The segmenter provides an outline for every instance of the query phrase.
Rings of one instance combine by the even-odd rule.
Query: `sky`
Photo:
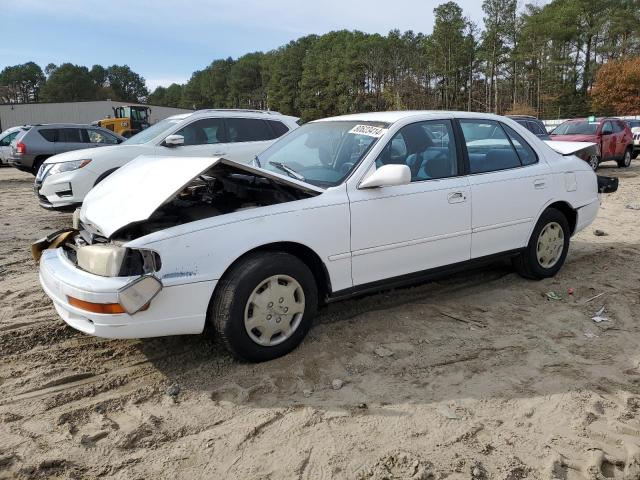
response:
[[[433,27],[433,9],[446,0],[420,0],[368,1],[330,0],[309,1],[299,0],[128,0],[0,0],[1,21],[0,50],[0,70],[6,66],[33,61],[43,68],[48,64],[69,62],[90,67],[94,65],[126,64],[145,78],[149,89],[188,81],[193,71],[206,68],[214,59],[239,56],[250,52],[271,50],[307,34],[320,34],[339,29],[345,29],[384,34],[393,29],[430,33]],[[456,0],[468,18],[482,27],[481,0]]]

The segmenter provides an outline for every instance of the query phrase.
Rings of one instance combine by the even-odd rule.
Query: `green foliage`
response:
[[[273,51],[249,53],[237,59],[217,59],[204,69],[194,72],[186,84],[158,88],[149,95],[142,77],[126,66],[93,66],[89,72],[86,67],[49,64],[45,69],[46,79],[38,66],[32,63],[5,68],[0,74],[0,100],[14,102],[49,100],[61,101],[109,98],[122,101],[147,101],[152,104],[189,108],[266,108],[301,117],[306,120],[361,111],[400,109],[440,109],[489,111],[499,113],[514,111],[533,112],[544,118],[576,116],[600,112],[601,104],[592,104],[590,94],[599,69],[611,60],[622,60],[640,56],[640,0],[552,0],[542,6],[528,4],[519,10],[517,0],[483,0],[484,30],[469,21],[455,0],[440,4],[434,10],[434,29],[430,35],[392,30],[386,36],[346,30],[302,37]]]
[[[47,102],[58,102],[95,100],[96,87],[87,67],[64,63],[53,70],[42,89],[41,94],[41,100]]]
[[[33,62],[28,62],[24,64],[6,67],[0,73],[0,101],[7,102],[31,102],[38,101],[41,88],[45,82],[45,78],[44,74],[39,66]]]

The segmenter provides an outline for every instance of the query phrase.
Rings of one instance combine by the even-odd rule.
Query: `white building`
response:
[[[126,104],[135,105],[130,103],[107,100],[105,101],[69,102],[61,103],[39,103],[17,104],[0,104],[0,131],[14,126],[28,124],[67,123],[89,124],[94,121],[100,120],[109,116],[113,117],[113,108]],[[149,105],[151,112],[151,124],[175,114],[192,112],[193,110]]]

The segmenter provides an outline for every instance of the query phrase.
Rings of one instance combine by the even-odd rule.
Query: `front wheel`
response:
[[[600,161],[600,157],[597,155],[592,155],[589,159],[589,164],[593,170],[594,171],[596,171],[598,169]]]
[[[627,148],[629,149],[626,149],[622,160],[618,160],[617,162],[619,168],[626,168],[630,166],[631,164],[632,156],[632,152],[631,148]]]
[[[569,223],[563,213],[554,208],[549,208],[542,213],[533,231],[527,247],[512,261],[516,270],[521,276],[531,279],[541,279],[554,276],[560,269],[564,263],[568,252],[570,233]]]
[[[258,362],[270,360],[285,355],[295,348],[306,336],[317,308],[318,300],[317,286],[312,272],[299,258],[283,252],[257,252],[242,259],[220,280],[210,306],[209,317],[217,334],[227,348],[235,357],[245,361]]]

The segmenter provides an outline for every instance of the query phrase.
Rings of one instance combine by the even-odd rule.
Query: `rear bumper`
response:
[[[81,270],[68,260],[62,249],[53,250],[44,250],[40,262],[40,282],[44,291],[51,299],[59,315],[69,326],[88,334],[108,338],[138,338],[201,333],[205,324],[208,305],[216,281],[201,282],[164,287],[150,303],[149,309],[133,314],[99,314],[85,311],[69,304],[68,296],[89,302],[100,303],[118,303],[118,290],[127,285],[138,277],[101,277]]]
[[[595,219],[597,215],[600,205],[599,199],[595,199],[595,200],[588,204],[584,206],[577,209],[577,216],[576,227],[574,233],[576,233],[585,228],[592,223]]]

